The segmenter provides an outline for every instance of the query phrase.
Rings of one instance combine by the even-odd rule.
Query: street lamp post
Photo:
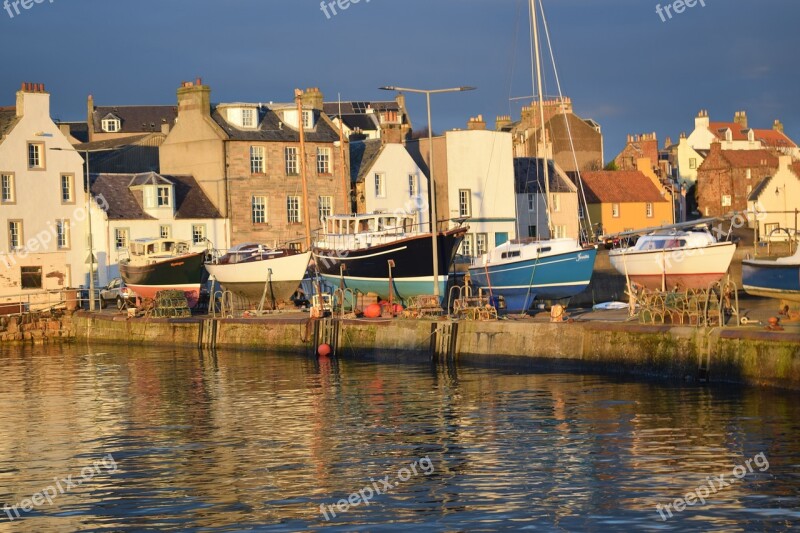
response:
[[[430,209],[430,222],[432,241],[433,265],[434,291],[434,296],[438,299],[440,298],[439,281],[438,230],[436,207],[436,193],[434,171],[433,133],[431,115],[431,94],[454,92],[460,92],[474,90],[475,87],[466,86],[453,88],[428,90],[408,88],[393,86],[386,86],[378,88],[381,90],[426,94],[427,110],[428,133],[430,161],[429,166],[429,171],[430,177],[429,181]]]
[[[89,154],[95,151],[87,150],[67,149],[54,147],[49,150],[60,151],[71,151],[82,152],[84,155],[86,169],[85,174],[84,185],[87,196],[86,204],[87,208],[88,238],[90,271],[89,272],[89,289],[88,293],[89,301],[89,310],[94,312],[95,308],[94,290],[95,286],[94,266],[95,262],[93,247],[93,239],[91,213],[91,208],[92,196],[90,186],[90,181]],[[100,152],[105,150],[96,150]]]

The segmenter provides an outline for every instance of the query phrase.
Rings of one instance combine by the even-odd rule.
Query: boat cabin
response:
[[[420,233],[414,214],[374,213],[368,214],[336,215],[323,218],[323,229],[316,244],[318,248],[339,249],[357,249],[368,248],[374,245],[387,243],[416,235]]]
[[[186,241],[167,239],[141,238],[130,241],[128,252],[128,262],[135,264],[147,264],[190,253],[190,244]]]
[[[669,250],[674,249],[704,247],[714,243],[716,241],[708,231],[670,231],[668,232],[658,232],[640,237],[633,249],[639,251]]]

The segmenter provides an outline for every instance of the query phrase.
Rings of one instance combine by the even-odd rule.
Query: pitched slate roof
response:
[[[378,131],[380,128],[377,118],[374,114],[365,114],[363,115],[343,115],[342,119],[345,125],[351,130],[359,129],[363,131]]]
[[[748,201],[757,201],[759,197],[767,188],[772,180],[774,176],[767,176],[754,188],[748,196]],[[796,178],[800,180],[800,161],[796,161],[791,164],[789,168],[795,176]]]
[[[84,143],[88,142],[89,134],[88,125],[86,122],[68,121],[59,121],[55,123],[59,126],[64,125],[69,125],[69,131],[70,135],[80,142]]]
[[[663,202],[667,201],[649,178],[639,171],[590,171],[581,173],[587,202],[592,204],[603,203]]]
[[[544,193],[544,159],[540,158],[514,158],[515,189],[517,194],[524,194],[529,193],[540,194]],[[566,177],[562,177],[560,169],[557,168],[553,160],[548,160],[549,182],[550,192],[572,192],[576,189],[565,181]]]
[[[350,142],[351,182],[358,182],[363,180],[375,161],[382,151],[383,144],[381,140],[368,140],[364,141]]]
[[[102,119],[112,114],[121,120],[121,130],[117,133],[140,133],[160,131],[163,123],[168,123],[170,127],[174,125],[177,117],[177,106],[171,105],[145,105],[135,106],[95,106],[92,116],[93,132],[102,132]]]
[[[156,220],[144,211],[141,201],[141,195],[129,187],[152,180],[159,183],[172,184],[174,189],[176,207],[175,212],[175,219],[194,219],[223,218],[219,212],[210,201],[192,176],[176,175],[163,176],[153,172],[140,174],[103,174],[93,175],[91,189],[93,196],[102,196],[108,204],[107,216],[109,220]]]
[[[0,107],[0,138],[11,131],[18,121],[18,117],[16,115],[16,109],[13,105],[8,107]]]
[[[241,141],[286,142],[299,142],[299,131],[284,123],[280,118],[277,112],[263,105],[259,110],[259,126],[254,129],[241,129],[226,121],[216,106],[212,111],[212,118],[228,135],[230,140]],[[305,142],[334,142],[339,140],[339,132],[316,111],[315,116],[315,122],[313,130],[305,130]]]

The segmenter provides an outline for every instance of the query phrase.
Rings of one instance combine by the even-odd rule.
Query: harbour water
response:
[[[250,352],[202,353],[186,349],[69,345],[57,346],[3,347],[0,353],[0,495],[0,531],[288,531],[329,529],[335,531],[452,531],[467,530],[614,531],[651,530],[788,531],[800,525],[800,408],[795,393],[738,387],[675,386],[601,376],[487,369],[441,364],[389,364]]]

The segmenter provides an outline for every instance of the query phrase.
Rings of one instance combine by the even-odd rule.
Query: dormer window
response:
[[[307,110],[303,110],[303,129],[313,129],[314,125],[314,120],[313,111]]]
[[[725,137],[726,141],[730,142],[733,140],[732,137],[732,131],[729,129],[728,128],[725,132]]]
[[[171,207],[171,201],[170,186],[157,186],[157,207]]]
[[[751,128],[747,133],[748,139],[749,142],[753,142],[755,141],[754,132]]]
[[[241,109],[241,123],[242,127],[248,128],[252,128],[256,126],[255,121],[255,109]]]
[[[103,131],[105,132],[112,133],[119,132],[121,128],[121,122],[119,118],[112,116],[108,116],[102,120],[101,125]]]

